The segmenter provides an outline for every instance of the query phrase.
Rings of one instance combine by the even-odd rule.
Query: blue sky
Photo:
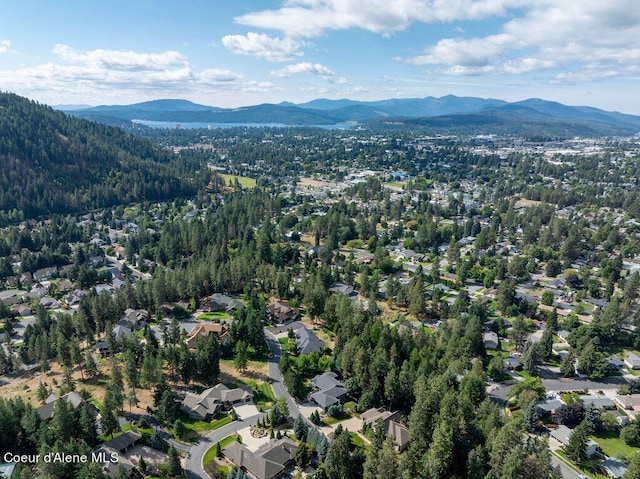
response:
[[[211,106],[229,107],[286,101],[299,103],[317,98],[368,100],[452,95],[496,98],[513,101],[534,97],[640,115],[640,8],[636,0],[176,0],[82,1],[0,0],[0,88],[52,105],[67,104],[126,104],[162,98],[183,98]]]

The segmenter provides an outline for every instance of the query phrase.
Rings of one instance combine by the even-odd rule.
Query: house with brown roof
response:
[[[229,326],[225,323],[203,323],[197,325],[191,332],[189,336],[186,340],[187,346],[191,349],[195,349],[198,338],[205,338],[214,333],[219,339],[226,337],[229,333]]]
[[[276,323],[282,324],[290,322],[296,320],[299,314],[298,309],[292,308],[286,304],[282,302],[277,301],[266,306],[268,317]]]

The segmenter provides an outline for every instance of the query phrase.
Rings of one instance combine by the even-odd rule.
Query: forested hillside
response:
[[[10,93],[0,93],[0,224],[46,214],[76,212],[137,201],[166,199],[195,194],[198,188],[209,183],[208,172],[199,173],[199,164],[191,164],[179,158],[170,151],[155,147],[151,142],[126,134],[120,129],[71,117],[45,106]]]

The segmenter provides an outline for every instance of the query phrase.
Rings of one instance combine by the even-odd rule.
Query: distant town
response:
[[[239,127],[201,130],[142,130],[136,133],[174,155],[199,163],[213,179],[194,196],[135,202],[78,213],[42,215],[7,224],[0,232],[0,304],[3,344],[0,350],[0,442],[0,478],[57,477],[318,478],[640,478],[640,264],[640,141],[638,137],[550,139],[498,135],[431,135],[406,131]],[[43,461],[46,454],[75,455],[75,460]]]

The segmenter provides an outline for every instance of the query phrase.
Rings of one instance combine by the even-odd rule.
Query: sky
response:
[[[321,98],[369,101],[393,98],[441,97],[448,94],[515,101],[537,98],[640,115],[640,7],[637,0],[176,0],[81,0],[0,0],[0,88],[51,105],[102,105],[127,104],[163,98],[180,98],[211,106],[232,107],[287,101],[299,103]]]

